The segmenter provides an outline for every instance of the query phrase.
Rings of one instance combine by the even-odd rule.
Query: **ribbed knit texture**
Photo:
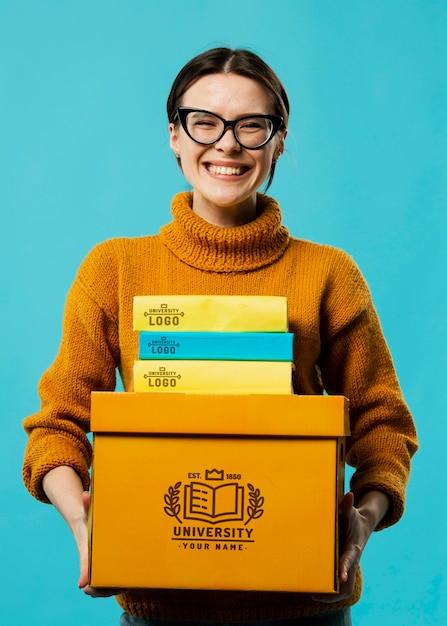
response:
[[[348,441],[347,460],[357,468],[350,485],[357,500],[370,489],[380,489],[389,495],[393,505],[380,527],[395,523],[402,514],[411,456],[417,447],[414,425],[401,393],[387,346],[364,279],[352,259],[341,250],[292,238],[281,224],[280,208],[273,199],[259,195],[257,220],[242,226],[224,229],[209,224],[191,211],[191,194],[176,195],[172,203],[173,221],[161,229],[160,235],[130,239],[115,239],[96,246],[82,264],[67,299],[62,343],[56,359],[40,381],[41,410],[23,422],[29,436],[23,471],[24,481],[31,494],[46,503],[41,478],[59,464],[73,466],[88,489],[91,447],[87,438],[91,391],[115,389],[115,370],[119,369],[126,390],[132,391],[132,365],[138,354],[137,333],[132,331],[132,304],[134,295],[193,294],[276,295],[288,297],[289,328],[295,335],[294,352],[295,368],[293,379],[295,394],[316,394],[327,393],[345,395],[350,401],[351,436]],[[175,590],[135,590],[118,597],[121,606],[131,614],[148,619],[185,619],[223,622],[297,617],[319,613],[353,604],[360,597],[360,574],[352,598],[335,605],[324,605],[301,594],[181,591]]]
[[[208,223],[196,216],[188,204],[192,201],[192,194],[180,194],[174,198],[172,205],[173,222],[161,229],[161,235],[164,242],[179,259],[195,268],[215,272],[248,271],[262,267],[277,260],[283,253],[289,242],[289,234],[286,228],[281,225],[281,217],[276,201],[266,196],[258,195],[258,211],[260,215],[257,220],[236,228],[222,228]]]

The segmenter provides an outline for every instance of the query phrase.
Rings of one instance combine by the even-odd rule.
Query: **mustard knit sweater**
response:
[[[413,421],[402,396],[385,340],[364,279],[349,255],[337,249],[292,238],[281,222],[280,206],[270,197],[258,195],[258,219],[235,228],[221,228],[205,222],[191,210],[191,193],[175,195],[172,205],[173,221],[162,228],[158,235],[129,239],[114,239],[96,246],[82,264],[67,299],[62,342],[57,357],[40,381],[41,410],[23,422],[29,436],[23,471],[25,484],[34,497],[47,502],[41,480],[50,469],[63,464],[75,468],[88,490],[91,447],[87,437],[91,391],[114,390],[118,369],[126,391],[132,391],[132,368],[138,352],[137,333],[132,331],[133,295],[180,294],[278,295],[288,297],[289,329],[295,336],[293,385],[296,394],[341,394],[349,398],[352,436],[348,440],[347,462],[357,468],[350,484],[357,500],[366,492],[375,488],[389,494],[392,505],[380,528],[395,523],[403,513],[405,486],[409,475],[410,459],[417,446]],[[152,590],[134,590],[116,598],[123,608],[133,615],[144,618],[236,621],[300,617],[352,605],[360,597],[361,577],[359,573],[353,597],[336,605],[321,604],[302,594]]]

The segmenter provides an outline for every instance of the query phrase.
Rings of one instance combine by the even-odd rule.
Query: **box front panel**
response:
[[[91,548],[91,585],[103,586],[329,592],[336,588],[334,573],[336,569],[337,439],[266,439],[95,435],[95,446]]]

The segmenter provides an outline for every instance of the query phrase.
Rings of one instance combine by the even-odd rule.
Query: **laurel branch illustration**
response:
[[[179,517],[179,515],[181,508],[179,501],[180,488],[182,483],[178,481],[174,486],[170,486],[167,493],[164,496],[164,501],[167,506],[164,507],[164,511],[168,516],[173,517],[181,524],[183,523]]]
[[[252,520],[260,518],[264,514],[264,509],[260,508],[264,505],[264,498],[260,494],[260,490],[255,488],[252,484],[248,483],[247,485],[249,492],[249,504],[247,507],[247,511],[248,517],[244,525],[246,525]]]

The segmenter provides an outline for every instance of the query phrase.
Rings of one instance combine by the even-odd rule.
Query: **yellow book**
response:
[[[153,392],[215,394],[292,394],[291,378],[292,366],[291,362],[267,361],[164,360],[139,360],[134,362],[134,392]]]
[[[202,296],[192,295],[188,296],[180,295],[166,296],[135,296],[133,306],[133,330],[138,331],[159,331],[168,332],[172,331],[225,332],[287,332],[288,328],[287,311],[287,298],[278,296]]]

